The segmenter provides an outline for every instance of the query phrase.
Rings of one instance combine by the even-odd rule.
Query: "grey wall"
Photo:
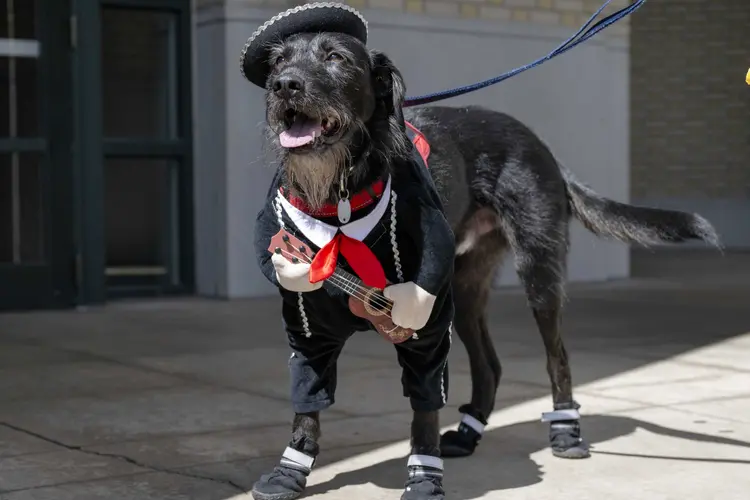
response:
[[[272,173],[264,156],[262,134],[263,109],[262,91],[247,83],[239,73],[239,52],[250,33],[278,11],[230,5],[203,8],[197,11],[196,38],[197,53],[196,86],[197,193],[198,285],[202,294],[236,297],[264,295],[273,292],[256,267],[252,243],[253,219],[261,206]],[[453,105],[480,104],[515,115],[538,131],[558,157],[582,179],[604,195],[627,202],[629,190],[628,98],[628,47],[623,40],[594,40],[559,58],[497,86],[447,102]],[[546,54],[570,34],[570,30],[552,26],[471,20],[451,20],[367,10],[362,12],[370,23],[370,45],[389,53],[404,73],[410,95],[425,93],[490,77]],[[576,223],[573,229],[568,275],[571,281],[590,281],[626,277],[629,272],[629,252],[626,246],[596,240]],[[518,283],[511,266],[498,281],[503,285]]]

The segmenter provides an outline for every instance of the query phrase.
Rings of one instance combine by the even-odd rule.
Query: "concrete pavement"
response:
[[[287,440],[291,413],[287,398],[287,350],[280,327],[278,302],[273,299],[226,302],[191,299],[151,302],[123,302],[87,311],[0,315],[0,500],[186,499],[243,499],[255,479],[274,465]],[[698,252],[675,257],[663,252],[637,257],[633,269],[643,277],[616,283],[570,286],[564,329],[587,438],[594,446],[590,461],[557,460],[547,451],[546,425],[539,422],[540,413],[551,408],[542,345],[522,296],[516,289],[496,292],[490,312],[491,329],[505,368],[497,409],[475,457],[447,462],[446,483],[450,499],[584,499],[747,500],[750,483],[750,264],[748,255],[706,256]],[[404,459],[408,452],[408,402],[401,396],[400,375],[393,350],[375,334],[356,336],[341,356],[337,405],[324,416],[323,452],[310,481],[308,499],[397,499],[404,477]],[[450,407],[442,414],[445,426],[455,425],[456,408],[470,396],[468,364],[463,347],[456,341],[451,357]]]

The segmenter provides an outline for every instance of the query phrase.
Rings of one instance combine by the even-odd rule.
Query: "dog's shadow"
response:
[[[528,486],[542,481],[543,473],[537,463],[529,456],[541,450],[549,451],[545,433],[547,426],[535,420],[504,427],[488,432],[474,455],[467,458],[445,460],[446,474],[445,484],[447,496],[457,500],[467,500],[477,498],[491,492]],[[595,451],[595,444],[630,434],[640,428],[656,434],[697,442],[727,444],[750,449],[750,443],[734,439],[672,429],[627,417],[595,415],[585,417],[582,421],[584,435],[592,446],[592,460],[596,460],[596,454],[616,455],[635,458],[681,460],[720,463],[741,463],[750,465],[750,461],[704,458],[697,457],[698,453],[690,453],[690,447],[685,447],[685,457],[661,457],[647,452],[632,454]],[[328,482],[312,485],[306,489],[306,496],[323,494],[351,485],[371,483],[383,488],[401,490],[404,484],[406,456],[338,475]]]

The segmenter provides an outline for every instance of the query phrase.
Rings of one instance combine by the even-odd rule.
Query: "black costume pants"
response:
[[[306,308],[311,336],[306,338],[297,301],[285,299],[283,305],[283,318],[292,354],[289,360],[291,379],[291,397],[295,413],[306,413],[324,410],[334,404],[337,381],[337,361],[347,339],[358,330],[344,321],[335,321],[325,325],[315,318],[314,309]],[[404,397],[408,397],[413,411],[435,411],[443,408],[447,401],[448,387],[448,356],[451,344],[451,325],[433,325],[420,331],[417,339],[410,339],[395,346],[399,363],[402,368],[402,383]],[[374,332],[366,332],[362,334],[379,335]],[[452,307],[452,302],[448,302],[447,307]],[[312,294],[325,293],[321,290]],[[347,310],[344,314],[353,315]]]

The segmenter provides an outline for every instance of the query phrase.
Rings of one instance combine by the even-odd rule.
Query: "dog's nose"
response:
[[[273,87],[273,91],[277,94],[284,97],[291,97],[304,90],[304,81],[300,78],[294,75],[280,75],[274,82]]]

